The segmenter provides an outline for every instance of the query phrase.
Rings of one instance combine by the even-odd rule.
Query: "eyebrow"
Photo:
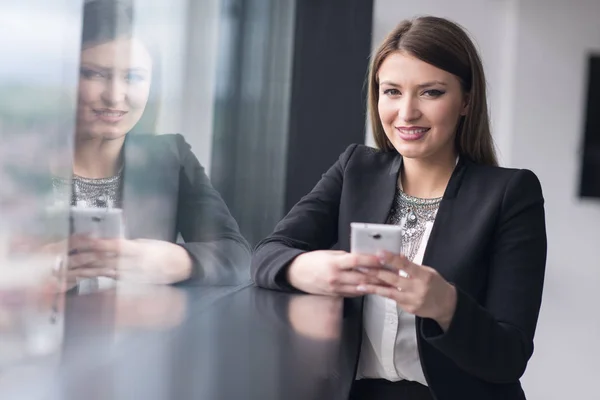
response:
[[[82,64],[81,62],[81,67],[89,67],[99,69],[103,71],[110,71],[114,68],[103,66],[98,64],[87,62],[83,62]],[[133,67],[131,68],[125,69],[125,71],[129,71],[142,72],[149,73],[149,72],[146,68],[140,67]]]
[[[429,87],[436,85],[448,86],[446,85],[448,84],[442,81],[434,80],[436,81],[431,81],[427,82],[417,85],[418,88],[422,88]],[[402,86],[400,85],[390,81],[384,81],[380,83],[380,87],[382,85],[386,85],[399,88]]]

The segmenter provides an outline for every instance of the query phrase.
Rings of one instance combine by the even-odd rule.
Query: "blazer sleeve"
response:
[[[192,277],[184,283],[198,283],[216,285],[231,285],[249,282],[250,278],[249,269],[251,252],[248,244],[241,234],[237,223],[230,213],[228,208],[218,192],[214,188],[200,163],[191,150],[190,146],[181,135],[177,135],[179,151],[181,159],[179,178],[179,186],[177,216],[177,229],[185,243],[180,244],[189,254],[193,263]]]
[[[543,196],[539,180],[530,170],[519,170],[512,177],[506,187],[497,228],[493,240],[485,301],[482,306],[466,293],[457,288],[458,297],[455,313],[447,331],[443,332],[437,323],[430,319],[421,319],[421,333],[428,342],[454,361],[457,365],[474,376],[491,383],[507,383],[517,381],[522,375],[533,352],[533,340],[541,303],[546,261],[547,245]]]
[[[296,291],[288,282],[285,275],[288,267],[297,256],[303,253],[311,251],[331,248],[338,241],[338,217],[343,183],[344,171],[349,160],[358,145],[354,144],[348,147],[338,160],[323,176],[310,193],[303,197],[277,225],[273,233],[257,245],[252,259],[251,270],[253,280],[259,287],[288,291]]]

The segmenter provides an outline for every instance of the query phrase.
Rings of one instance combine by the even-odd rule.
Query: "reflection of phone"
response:
[[[122,215],[122,209],[106,208],[94,208],[72,207],[70,215],[71,229],[71,234],[82,234],[97,238],[106,239],[111,239],[122,238],[124,234]]]
[[[401,254],[402,227],[395,225],[361,223],[351,223],[351,252],[362,254],[375,254],[379,251],[385,251],[396,254]]]

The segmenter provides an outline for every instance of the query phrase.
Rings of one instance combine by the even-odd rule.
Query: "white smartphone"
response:
[[[71,207],[70,214],[71,230],[71,234],[82,234],[101,239],[115,239],[124,237],[124,232],[122,210],[113,208],[95,208]]]
[[[402,227],[396,225],[361,223],[351,223],[351,252],[362,254],[375,254],[379,251],[385,251],[396,254],[401,254]]]

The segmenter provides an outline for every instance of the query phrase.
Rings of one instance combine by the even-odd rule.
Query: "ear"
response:
[[[464,96],[463,103],[460,114],[461,116],[465,116],[468,114],[470,103],[470,95],[469,93],[465,93]]]

